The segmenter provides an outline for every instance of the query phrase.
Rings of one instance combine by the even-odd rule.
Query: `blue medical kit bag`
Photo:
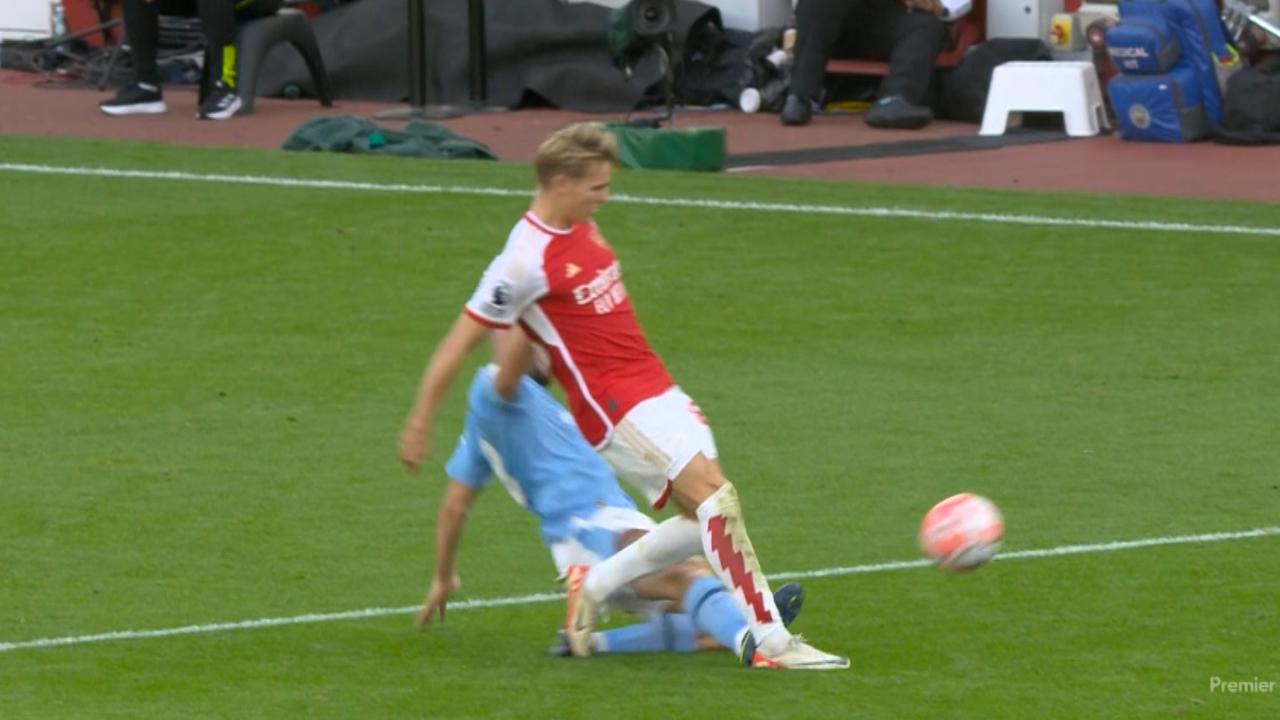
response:
[[[1204,138],[1210,131],[1202,97],[1200,83],[1193,68],[1179,64],[1166,73],[1149,75],[1119,75],[1111,79],[1107,88],[1122,139],[1170,142],[1184,142]]]

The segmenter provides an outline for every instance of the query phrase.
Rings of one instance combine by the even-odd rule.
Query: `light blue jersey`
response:
[[[478,370],[468,392],[468,409],[464,432],[445,469],[450,478],[474,488],[484,488],[495,475],[517,503],[539,517],[543,542],[549,545],[574,535],[573,518],[586,518],[603,506],[635,509],[634,503],[618,484],[614,472],[581,435],[569,412],[544,389],[529,377],[522,377],[516,401],[507,403],[494,389],[495,367],[491,365]]]

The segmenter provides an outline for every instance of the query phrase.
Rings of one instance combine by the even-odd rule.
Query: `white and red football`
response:
[[[921,523],[919,541],[924,554],[934,560],[940,569],[954,571],[974,570],[992,559],[998,551],[1004,532],[1004,521],[998,508],[987,498],[971,493],[960,493],[941,501],[930,509]]]

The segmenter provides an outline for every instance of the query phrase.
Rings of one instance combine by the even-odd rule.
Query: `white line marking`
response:
[[[1054,557],[1079,554],[1106,552],[1169,545],[1220,542],[1280,535],[1280,527],[1265,527],[1244,531],[1211,533],[1195,535],[1161,537],[1080,545],[1069,545],[1043,549],[1033,549],[998,553],[994,560],[1010,560]],[[877,564],[782,573],[769,575],[770,580],[800,579],[868,573],[930,566],[932,561],[920,560],[890,562]]]
[[[187,626],[152,630],[127,630],[96,634],[0,643],[0,653],[26,649],[44,648],[111,641],[213,633],[225,631],[338,621],[417,613],[419,605],[403,607],[376,607],[349,611]],[[1280,527],[1263,527],[1244,531],[1160,537],[1007,552],[999,554],[995,560],[1030,559],[1105,552],[1171,545],[1220,542],[1280,535]],[[925,559],[772,574],[769,580],[780,580],[840,576],[926,567],[932,564]],[[520,596],[455,601],[448,604],[451,611],[553,602],[564,597],[558,593],[540,593]]]
[[[89,635],[0,643],[0,653],[24,649],[41,648],[99,642],[213,633],[231,630],[250,629],[302,624],[308,624],[416,613],[420,605],[394,608],[377,607],[341,612],[307,614],[289,617],[260,619],[137,631],[132,630],[118,631]],[[448,604],[449,611],[549,602],[562,599],[564,595],[557,593],[544,593],[512,597],[455,601]]]
[[[986,223],[1209,234],[1280,236],[1280,227],[1200,224],[1141,220],[1088,219],[1065,217],[948,211],[887,207],[867,207],[671,198],[618,194],[612,196],[612,202],[645,205],[738,211],[782,212],[787,213],[911,219],[958,222],[982,222]],[[278,186],[282,187],[453,195],[471,195],[509,197],[530,197],[530,191],[501,188],[467,186],[382,183],[247,175],[203,174],[178,171],[152,171],[10,163],[0,163],[0,171],[42,174]]]

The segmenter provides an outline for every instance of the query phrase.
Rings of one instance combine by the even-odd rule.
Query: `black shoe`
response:
[[[872,127],[899,129],[920,129],[929,124],[933,119],[933,113],[929,107],[911,104],[900,96],[888,96],[879,99],[866,113],[865,122]]]
[[[779,587],[774,593],[775,604],[779,611],[780,618],[784,625],[789,628],[802,610],[805,595],[802,585],[792,582]]]
[[[812,106],[809,99],[795,94],[788,94],[786,98],[780,115],[781,123],[787,126],[802,126],[810,123],[812,115]]]
[[[99,107],[102,112],[109,115],[118,116],[137,114],[158,114],[167,112],[167,107],[158,86],[145,86],[139,83],[134,83],[122,88],[115,98],[100,102]]]
[[[197,116],[201,119],[225,120],[234,116],[241,107],[242,101],[235,92],[219,81],[215,83],[199,107]]]

